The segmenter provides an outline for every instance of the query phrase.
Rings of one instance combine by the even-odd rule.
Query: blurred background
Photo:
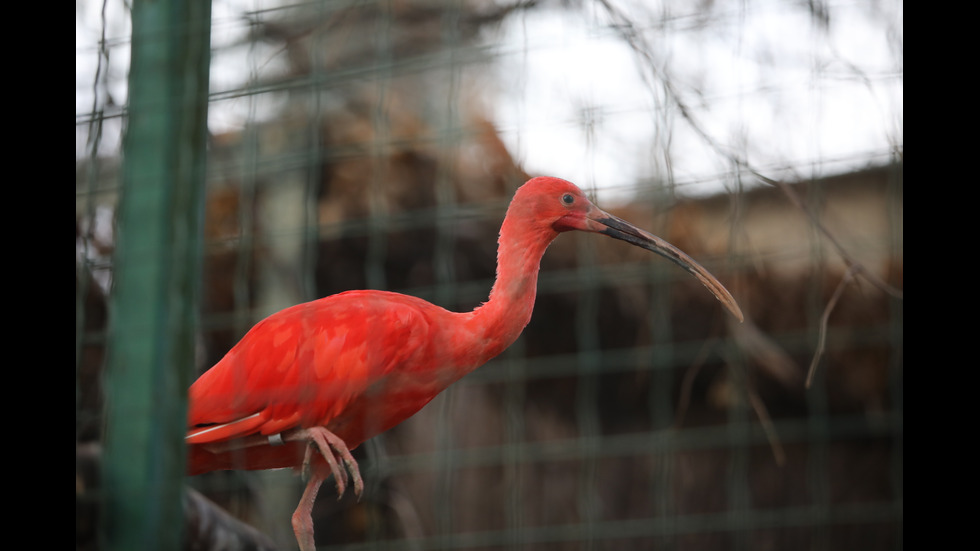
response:
[[[317,545],[330,549],[901,549],[903,532],[903,2],[722,1],[213,0],[199,322],[192,379],[219,360],[252,324],[283,307],[350,289],[385,289],[416,295],[450,309],[469,310],[486,300],[494,275],[497,231],[513,191],[531,176],[552,175],[579,183],[600,206],[663,237],[701,262],[731,290],[747,317],[735,325],[701,284],[658,256],[593,235],[562,235],[544,257],[533,321],[513,347],[448,390],[409,421],[355,450],[368,486],[363,500],[336,499],[325,485],[315,511]],[[132,30],[128,2],[76,1],[76,450],[76,549],[97,549],[98,482],[77,466],[103,439],[113,274],[127,259],[116,256]],[[289,520],[304,483],[289,471],[211,473],[185,481],[231,514],[260,530],[285,550],[296,547]]]

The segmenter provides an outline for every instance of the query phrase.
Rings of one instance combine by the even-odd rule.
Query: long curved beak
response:
[[[741,322],[744,318],[738,304],[726,288],[702,266],[684,252],[664,240],[641,229],[624,220],[603,211],[593,205],[591,209],[586,216],[586,226],[588,231],[604,234],[617,239],[622,240],[665,257],[681,267],[694,276]]]

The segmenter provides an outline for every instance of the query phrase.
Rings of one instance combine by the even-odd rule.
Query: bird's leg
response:
[[[320,486],[325,478],[318,472],[313,472],[304,491],[297,508],[293,513],[291,521],[296,539],[301,551],[315,551],[315,544],[312,517],[312,510],[314,502]]]
[[[353,480],[355,496],[359,499],[363,491],[363,481],[359,471],[359,466],[342,439],[323,427],[313,427],[306,429],[298,429],[284,434],[284,440],[288,441],[307,440],[310,445],[307,450],[304,459],[303,468],[305,473],[309,473],[314,446],[327,463],[336,481],[339,500],[344,493],[348,479],[347,470]],[[346,470],[339,467],[338,459],[343,462]]]

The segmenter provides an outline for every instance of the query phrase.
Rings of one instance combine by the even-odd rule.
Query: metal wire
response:
[[[211,112],[198,373],[214,363],[261,317],[291,304],[354,288],[390,289],[424,298],[451,309],[470,309],[486,299],[493,280],[497,229],[513,191],[530,175],[528,149],[535,133],[557,128],[554,139],[576,136],[568,164],[582,168],[580,185],[642,225],[687,250],[728,285],[748,315],[747,327],[727,323],[713,298],[670,264],[588,235],[560,237],[543,259],[535,316],[520,340],[497,359],[464,378],[409,421],[357,450],[369,489],[361,503],[322,496],[317,508],[317,541],[324,549],[609,549],[902,548],[903,533],[903,301],[865,282],[847,287],[829,317],[824,310],[847,261],[808,216],[815,213],[846,245],[846,253],[898,288],[902,288],[903,186],[901,128],[890,146],[752,162],[755,142],[705,130],[722,103],[756,101],[780,84],[699,92],[670,70],[668,47],[677,37],[713,28],[723,37],[761,7],[690,13],[601,1],[573,5],[516,1],[512,3],[345,1],[214,3]],[[101,439],[101,375],[116,238],[103,219],[115,212],[122,126],[129,115],[119,91],[128,46],[125,9],[106,1],[91,20],[95,38],[76,47],[77,58],[94,60],[94,70],[79,77],[76,131],[76,442],[84,445]],[[619,41],[629,63],[639,66],[650,103],[586,95],[571,118],[548,118],[529,87],[532,55],[561,49],[538,19],[548,15],[588,21],[592,37]],[[188,481],[287,548],[295,545],[288,521],[302,482],[283,473],[218,473]],[[642,122],[656,136],[638,147],[610,131],[625,119]],[[642,166],[603,186],[609,149],[617,160],[640,155]],[[801,380],[826,318],[826,349],[810,389]],[[792,5],[777,7],[810,22],[815,43],[823,41],[823,11]],[[809,69],[816,95],[829,93],[834,75],[815,62]],[[811,211],[797,211],[781,187],[766,186],[760,174],[791,185]],[[524,93],[516,106],[497,101],[510,77]],[[897,76],[865,69],[866,75],[847,74],[872,88]],[[683,167],[694,146],[708,168],[696,174]],[[551,102],[571,102],[564,82],[555,82]],[[501,30],[511,23],[524,32],[515,42]],[[560,76],[588,81],[590,73]],[[508,120],[508,109],[526,116]]]

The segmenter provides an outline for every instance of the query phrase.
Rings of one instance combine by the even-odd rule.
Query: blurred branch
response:
[[[251,526],[236,519],[192,488],[186,488],[184,498],[185,530],[184,547],[185,551],[273,551],[278,549],[269,538]]]
[[[888,294],[898,299],[903,299],[903,292],[887,283],[867,268],[847,251],[847,250],[822,222],[812,210],[808,208],[803,200],[792,187],[785,183],[774,180],[761,174],[746,163],[742,165],[762,182],[780,189],[785,194],[792,204],[809,217],[810,221],[819,232],[824,235],[837,251],[848,267],[848,273],[853,272],[853,275],[861,275],[873,285]]]
[[[848,264],[857,266],[857,272],[865,277],[877,287],[897,298],[902,298],[902,292],[889,285],[866,269],[850,255],[835,237],[806,206],[802,199],[786,184],[767,177],[753,167],[750,163],[740,156],[727,150],[704,129],[672,84],[672,80],[665,69],[659,67],[655,61],[650,48],[630,19],[606,0],[599,0],[614,21],[616,30],[620,33],[636,54],[643,59],[682,116],[712,150],[738,167],[748,171],[763,183],[780,188],[795,206],[808,215],[814,225],[834,246]]]
[[[847,273],[825,310],[820,329],[820,341],[817,346],[806,382],[808,388],[815,368],[822,356],[826,331],[827,320],[842,292],[843,287],[855,276],[862,276],[878,289],[898,299],[903,299],[903,291],[889,284],[868,269],[844,247],[834,234],[825,226],[814,211],[808,208],[806,204],[791,186],[768,177],[755,168],[742,156],[724,147],[708,133],[694,116],[692,111],[675,88],[671,79],[664,68],[658,66],[650,48],[637,28],[629,18],[607,0],[598,0],[613,21],[615,30],[619,33],[631,48],[644,62],[665,92],[667,97],[674,105],[696,134],[701,137],[707,146],[734,165],[747,171],[763,183],[780,189],[795,207],[805,214],[817,230],[829,241],[848,267]]]
[[[748,370],[742,362],[729,361],[729,369],[743,369],[742,376],[748,401],[757,415],[769,442],[777,465],[782,466],[785,462],[786,455],[767,408],[758,393],[754,388],[748,375]],[[678,430],[683,424],[685,415],[689,406],[691,393],[694,381],[701,370],[711,347],[717,344],[717,339],[709,339],[704,343],[697,356],[685,373],[682,381],[678,405],[676,409],[674,427]],[[776,376],[781,382],[785,382],[782,374]],[[759,348],[752,348],[749,353]],[[751,323],[749,319],[745,323]],[[788,367],[792,367],[791,361]]]
[[[835,290],[822,315],[819,330],[818,343],[809,368],[805,384],[806,388],[811,387],[813,376],[825,349],[826,335],[829,317],[834,308],[847,285],[853,280],[854,270],[854,266],[850,266]]]
[[[185,488],[183,507],[184,536],[182,546],[183,551],[274,551],[278,549],[272,540],[254,528],[236,519],[192,488]],[[102,510],[100,482],[102,455],[101,445],[94,443],[76,443],[76,549],[99,549],[99,540],[96,527]]]
[[[761,372],[788,389],[796,388],[802,377],[798,367],[786,351],[750,319],[740,323],[734,320],[726,320],[726,325],[735,345],[748,357],[752,359]]]
[[[763,401],[752,385],[746,381],[746,392],[750,402],[758,417],[769,442],[773,453],[774,458],[778,466],[785,465],[786,455],[771,417]]]
[[[703,365],[709,350],[716,339],[711,339],[706,341],[699,351],[697,356],[685,372],[681,385],[680,393],[677,407],[675,413],[675,427],[680,428],[683,424],[686,413],[689,406],[692,387],[695,380]]]
[[[813,224],[832,244],[847,264],[854,267],[855,272],[869,280],[875,286],[894,297],[902,299],[903,293],[882,280],[855,259],[812,211],[807,208],[805,203],[790,186],[766,176],[753,167],[747,160],[725,148],[707,132],[694,116],[673,85],[670,77],[663,68],[658,67],[649,47],[639,31],[628,17],[616,8],[607,0],[599,0],[615,23],[615,27],[637,55],[643,59],[682,116],[711,149],[721,156],[740,168],[747,170],[761,182],[781,189],[794,205],[808,216]]]

